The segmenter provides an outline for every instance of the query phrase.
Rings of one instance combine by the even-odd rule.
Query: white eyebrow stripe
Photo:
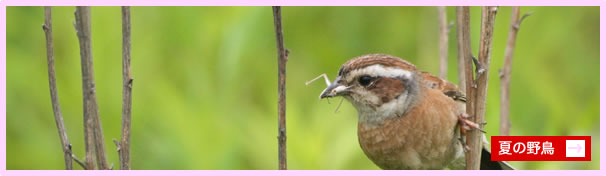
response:
[[[351,71],[348,78],[348,83],[352,79],[357,77],[361,75],[367,75],[375,77],[402,77],[402,76],[408,79],[412,78],[412,72],[405,70],[397,68],[385,67],[384,66],[379,64],[375,64],[375,65],[368,66],[364,68]]]

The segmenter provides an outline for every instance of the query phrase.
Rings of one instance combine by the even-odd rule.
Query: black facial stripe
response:
[[[360,84],[360,85],[365,86],[371,85],[369,84],[376,79],[376,77],[372,77],[368,75],[363,75],[359,77],[358,80]]]

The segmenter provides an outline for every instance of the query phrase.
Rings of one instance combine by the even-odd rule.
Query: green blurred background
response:
[[[132,72],[134,79],[133,98],[132,169],[277,169],[277,63],[271,7],[132,7]],[[344,103],[339,112],[334,113],[338,100],[327,103],[316,98],[325,86],[321,81],[305,87],[304,82],[326,72],[333,80],[340,65],[350,58],[369,53],[387,53],[407,59],[422,70],[438,74],[438,28],[436,7],[283,7],[283,21],[286,46],[291,52],[288,63],[287,102],[288,169],[379,169],[362,153],[357,140],[357,113],[349,103]],[[518,36],[512,75],[511,102],[512,135],[592,135],[592,162],[510,162],[519,169],[599,169],[599,7],[522,7],[522,13],[533,12],[523,23]],[[7,169],[64,169],[63,156],[53,116],[48,86],[42,7],[7,7]],[[117,166],[118,158],[112,139],[119,138],[121,125],[121,20],[119,7],[92,7],[93,51],[98,100],[109,160]],[[59,96],[69,137],[76,155],[81,158],[84,154],[83,138],[81,75],[78,41],[72,24],[74,7],[53,7],[54,42]],[[499,82],[497,69],[502,68],[505,44],[509,27],[511,7],[500,7],[496,20],[490,69],[487,108],[487,135],[498,135],[499,113]],[[454,27],[449,35],[449,80],[456,83],[456,36]],[[472,49],[476,54],[479,41],[480,7],[472,7]],[[448,21],[455,21],[454,7],[448,7]]]

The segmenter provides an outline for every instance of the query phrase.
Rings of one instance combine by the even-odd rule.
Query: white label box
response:
[[[566,140],[566,157],[585,157],[585,140]]]

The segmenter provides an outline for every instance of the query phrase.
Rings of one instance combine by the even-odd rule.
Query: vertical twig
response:
[[[510,135],[511,122],[509,117],[510,115],[510,86],[512,67],[512,63],[516,40],[517,36],[522,20],[531,14],[526,14],[521,18],[519,18],[520,10],[520,6],[515,6],[517,7],[512,7],[512,13],[510,25],[510,30],[508,35],[507,44],[505,51],[504,62],[504,68],[501,70],[499,72],[501,88],[501,103],[500,134],[502,136],[506,136]]]
[[[457,23],[458,59],[458,67],[459,85],[462,91],[466,92],[467,101],[466,106],[466,113],[471,116],[473,116],[473,106],[474,96],[473,90],[471,87],[473,81],[472,60],[470,37],[470,22],[469,7],[456,7]],[[466,161],[468,167],[471,159],[472,161],[474,157],[470,157],[470,151],[466,150]],[[469,136],[466,136],[466,145],[469,146]]]
[[[282,25],[281,18],[281,7],[277,6],[272,7],[273,10],[274,22],[277,45],[278,63],[278,96],[279,94],[278,103],[278,150],[279,170],[287,170],[286,140],[286,113],[286,97],[285,93],[286,79],[286,64],[288,55],[288,51],[285,49],[284,45]]]
[[[482,7],[481,34],[479,48],[479,53],[478,57],[479,63],[476,64],[476,78],[473,82],[472,87],[468,86],[468,89],[472,89],[473,101],[469,102],[474,104],[472,107],[473,110],[472,121],[479,124],[481,130],[485,123],[486,101],[486,96],[488,84],[488,75],[489,71],[491,47],[493,34],[494,24],[497,11],[497,7],[489,6],[487,7]],[[472,130],[470,133],[467,143],[470,148],[468,155],[469,157],[466,158],[468,170],[480,170],[481,152],[483,146],[482,139],[482,133],[478,130]],[[468,85],[472,81],[468,80]]]
[[[472,74],[471,70],[466,68],[466,65],[469,64],[471,66],[471,54],[470,31],[470,24],[469,7],[456,7],[456,21],[457,35],[457,39],[458,45],[457,43],[458,55],[457,59],[458,61],[458,77],[459,87],[461,91],[466,92],[467,99],[470,99],[469,95],[471,95],[466,88],[467,87],[466,82],[466,77],[467,71],[471,71],[468,73]],[[470,110],[466,113],[471,115]],[[466,63],[466,61],[470,61],[469,63]],[[468,106],[467,109],[471,109]]]
[[[86,150],[84,161],[86,165],[86,169],[94,169],[94,153],[95,155],[93,128],[94,128],[93,121],[89,114],[88,110],[88,105],[86,89],[87,85],[84,80],[85,78],[84,74],[88,74],[84,70],[84,63],[85,57],[88,57],[89,53],[87,53],[87,50],[89,43],[86,42],[86,37],[81,37],[84,32],[81,26],[81,17],[80,13],[84,13],[79,9],[82,7],[77,7],[75,15],[76,17],[76,21],[75,26],[77,35],[79,39],[80,47],[80,53],[82,62],[83,84],[84,106],[84,126],[85,148],[85,152]]]
[[[510,80],[512,65],[512,60],[518,28],[516,26],[518,23],[520,10],[518,5],[517,7],[512,7],[512,14],[511,19],[510,30],[508,35],[507,44],[505,51],[504,64],[503,70],[500,70],[501,91],[500,93],[501,97],[500,128],[500,136],[508,136],[510,128],[509,112],[510,106],[509,102],[510,84]]]
[[[438,12],[439,32],[439,58],[440,62],[439,71],[439,77],[443,79],[447,79],[448,61],[448,39],[449,27],[447,23],[446,7],[444,6],[438,6],[437,8]]]
[[[102,170],[109,169],[109,167],[106,156],[105,151],[104,139],[100,121],[96,95],[96,91],[94,77],[93,60],[92,56],[91,39],[90,7],[84,7],[80,6],[76,8],[75,16],[77,21],[75,25],[77,34],[79,41],[82,72],[83,96],[84,119],[85,125],[85,135],[87,156],[86,157],[86,162],[88,169],[94,168],[93,164],[92,155],[93,148],[96,150],[95,155],[98,168]]]
[[[466,92],[467,100],[473,100],[473,95],[471,92],[472,89],[465,89],[465,87],[471,86],[472,81],[473,77],[472,64],[471,44],[470,35],[470,24],[469,7],[456,7],[457,22],[458,58],[459,85],[463,92]],[[474,104],[468,102],[466,105],[466,113],[470,115],[474,114],[471,106]],[[466,79],[470,77],[471,79]],[[467,82],[466,80],[471,80]]]
[[[71,145],[70,145],[65,127],[58,97],[56,82],[54,60],[54,52],[52,32],[52,12],[51,7],[45,5],[44,9],[45,15],[45,22],[42,26],[45,33],[46,38],[47,60],[48,66],[49,84],[53,111],[56,124],[59,134],[65,161],[65,166],[66,170],[73,170]]]
[[[130,7],[125,5],[122,9],[122,18],[123,46],[122,68],[123,78],[123,96],[122,119],[122,127],[121,140],[120,144],[118,148],[120,163],[120,170],[130,170],[130,146],[131,126],[131,122],[132,88],[133,80],[131,76],[131,34],[130,11]]]

